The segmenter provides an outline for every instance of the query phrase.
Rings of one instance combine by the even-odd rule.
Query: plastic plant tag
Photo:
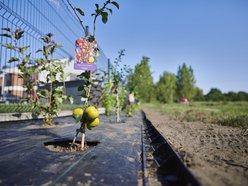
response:
[[[100,56],[99,55],[99,50],[97,47],[97,43],[92,36],[88,36],[84,38],[78,38],[75,43],[76,47],[75,52],[75,58],[74,69],[79,70],[91,71],[95,71],[96,70],[96,66],[95,61],[96,63],[96,57]]]

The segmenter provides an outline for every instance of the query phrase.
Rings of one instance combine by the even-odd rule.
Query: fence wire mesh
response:
[[[83,31],[71,10],[69,8],[64,0],[11,0],[0,0],[0,28],[9,28],[12,30],[19,28],[25,31],[24,36],[20,41],[20,46],[25,46],[30,45],[26,53],[32,53],[31,58],[31,63],[36,59],[41,57],[41,53],[36,53],[37,50],[43,46],[42,41],[39,39],[49,33],[54,34],[54,40],[58,43],[63,45],[63,47],[58,49],[54,55],[55,58],[61,59],[65,59],[69,62],[73,63],[75,46],[75,40],[80,37],[84,36]],[[7,96],[14,98],[12,99],[23,97],[23,93],[22,80],[18,76],[17,62],[8,63],[9,58],[17,55],[17,53],[0,45],[0,100]],[[108,59],[102,50],[100,50],[100,55],[97,60],[97,67],[106,71],[108,70]],[[81,72],[76,72],[70,64],[66,69],[74,78]],[[4,37],[0,37],[1,44],[9,43],[11,38]],[[3,29],[0,33],[3,34]],[[73,81],[73,78],[69,80]]]

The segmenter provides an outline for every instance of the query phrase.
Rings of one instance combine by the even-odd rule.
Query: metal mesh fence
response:
[[[58,49],[54,55],[54,57],[61,59],[74,59],[75,41],[78,37],[83,37],[84,33],[71,10],[68,7],[64,0],[0,0],[0,28],[10,28],[13,30],[19,28],[25,31],[24,36],[20,41],[19,45],[24,46],[31,45],[27,52],[32,53],[31,57],[31,61],[37,58],[41,57],[41,53],[36,53],[37,50],[42,47],[41,37],[48,33],[54,33],[54,40],[58,43],[63,45],[63,47]],[[22,86],[22,80],[17,76],[18,72],[16,67],[17,63],[7,63],[11,56],[12,57],[17,55],[14,51],[8,50],[0,45],[0,96],[2,97],[7,95],[21,97],[23,94],[18,93],[24,91]],[[101,49],[99,58],[97,60],[97,67],[107,71],[108,67],[108,60]],[[9,43],[11,39],[4,37],[0,37],[0,44]],[[73,74],[73,68],[68,68],[69,72]],[[5,33],[2,29],[1,34]],[[77,75],[79,72],[75,72]]]

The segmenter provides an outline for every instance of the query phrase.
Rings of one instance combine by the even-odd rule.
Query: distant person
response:
[[[182,97],[180,101],[182,104],[187,104],[188,103],[188,99],[186,97]]]
[[[129,101],[129,103],[135,103],[134,93],[132,91],[129,95],[128,99]]]
[[[127,106],[126,110],[127,108],[127,114],[128,116],[132,116],[132,115],[135,110],[136,101],[134,95],[133,91],[132,93],[131,91],[128,95],[128,100],[127,104],[128,102]]]

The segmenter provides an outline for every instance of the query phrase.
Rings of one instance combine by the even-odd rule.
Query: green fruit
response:
[[[90,130],[93,128],[98,126],[100,122],[99,118],[95,118],[93,121],[87,124],[87,128]]]
[[[83,108],[77,107],[79,108],[75,108],[73,111],[73,117],[76,122],[79,122],[80,121],[82,117],[84,112]]]
[[[98,118],[99,114],[98,110],[93,106],[90,106],[86,108],[84,112],[84,115],[87,122],[90,122],[97,118]]]

